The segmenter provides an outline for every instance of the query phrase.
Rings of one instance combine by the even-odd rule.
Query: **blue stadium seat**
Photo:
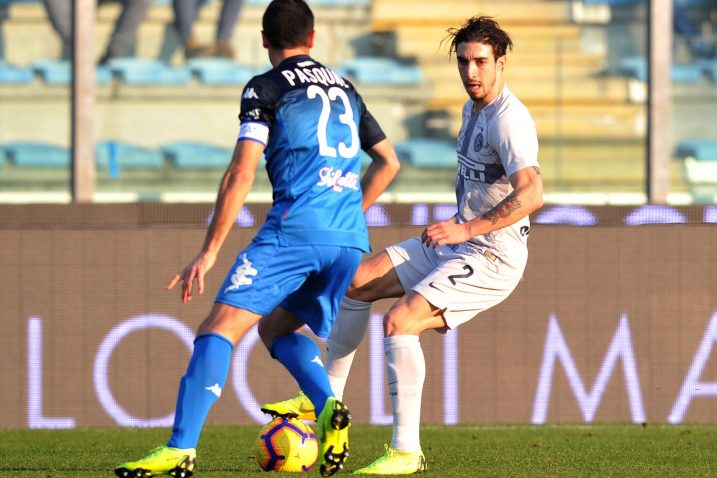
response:
[[[180,85],[189,83],[191,79],[191,73],[186,67],[174,67],[158,60],[151,60],[132,58],[120,58],[111,60],[108,63],[110,70],[119,77],[122,82],[129,85]]]
[[[29,142],[22,142],[8,143],[3,146],[7,157],[11,163],[18,167],[57,168],[67,168],[70,164],[70,154],[68,149],[55,145],[45,143],[28,141]]]
[[[715,7],[714,0],[678,0],[682,7],[689,8],[711,8]]]
[[[614,7],[631,6],[636,5],[647,0],[582,0],[582,3],[587,4],[605,4]]]
[[[4,61],[0,60],[0,83],[5,84],[27,84],[32,82],[34,78],[34,74],[32,70],[27,68],[17,66],[9,64]]]
[[[712,82],[717,83],[717,60],[700,60],[699,63],[702,70],[711,80]]]
[[[214,145],[198,142],[180,141],[166,144],[161,147],[161,151],[167,156],[170,162],[178,169],[223,169],[227,167],[232,157],[232,150]]]
[[[363,84],[372,84],[415,85],[420,84],[423,78],[420,68],[414,65],[405,65],[394,59],[381,57],[357,57],[347,61],[342,65],[336,69],[336,72],[351,79]]]
[[[187,66],[192,73],[203,83],[208,84],[245,84],[254,76],[260,72],[258,69],[242,65],[231,60],[218,58],[202,58],[198,59],[192,59],[187,62]]]
[[[162,5],[171,7],[173,2],[173,0],[153,0],[152,3],[156,5]],[[197,2],[196,2],[198,6],[205,5],[209,5],[213,4],[217,0],[197,0]]]
[[[408,163],[409,165],[421,168],[454,169],[457,167],[457,159],[455,142],[428,138],[417,138],[398,143],[395,147],[397,153],[400,159]]]
[[[713,161],[717,162],[717,139],[706,139],[696,138],[694,139],[687,139],[678,143],[676,150],[677,156],[685,158],[687,156],[699,161]]]
[[[717,139],[688,139],[680,142],[677,146],[676,151],[676,155],[683,159],[684,174],[688,182],[695,185],[708,184],[712,187],[717,183]]]
[[[308,0],[308,4],[313,7],[363,7],[370,6],[370,0]]]
[[[618,65],[618,69],[621,74],[637,79],[644,82],[648,81],[648,67],[647,58],[643,57],[626,57],[619,60]],[[674,83],[694,83],[699,82],[702,78],[702,72],[703,68],[700,64],[695,63],[691,64],[673,64],[671,68],[671,78]]]
[[[165,165],[164,156],[159,150],[154,150],[130,143],[111,140],[100,142],[95,147],[96,163],[99,169],[108,169],[115,177],[123,168],[132,169],[160,169]]]
[[[67,60],[57,60],[47,59],[45,60],[39,60],[32,63],[32,68],[46,84],[68,84],[72,77],[71,62]],[[100,65],[96,67],[95,79],[96,77],[96,84],[102,85],[107,84],[111,81],[111,73],[106,66]]]
[[[703,77],[701,67],[696,64],[673,64],[671,68],[671,77],[673,82],[678,83],[695,83],[701,81]]]
[[[312,7],[362,7],[369,6],[371,0],[307,0],[307,3]],[[245,0],[247,5],[266,7],[270,2],[270,0]]]

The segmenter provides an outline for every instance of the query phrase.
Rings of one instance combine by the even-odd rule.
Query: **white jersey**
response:
[[[456,193],[458,209],[457,222],[464,223],[491,210],[514,190],[508,178],[520,169],[539,166],[537,161],[538,145],[536,128],[528,109],[505,86],[500,94],[477,114],[473,111],[473,101],[469,100],[463,107],[461,128],[457,140],[458,169],[456,180]],[[502,261],[518,267],[527,260],[527,238],[529,231],[529,220],[527,216],[513,224],[484,235],[475,236],[456,248],[483,253],[488,252],[494,254]]]

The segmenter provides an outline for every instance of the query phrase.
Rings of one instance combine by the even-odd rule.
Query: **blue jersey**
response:
[[[361,149],[368,149],[386,137],[351,83],[307,55],[287,58],[275,68],[250,80],[243,91],[240,116],[241,125],[239,140],[255,140],[265,145],[266,168],[273,188],[273,204],[261,231],[277,233],[283,245],[329,245],[353,247],[369,251],[367,228],[361,206],[362,196],[360,181]]]

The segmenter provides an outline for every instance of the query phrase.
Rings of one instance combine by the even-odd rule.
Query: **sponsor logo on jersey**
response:
[[[242,264],[237,267],[234,273],[231,277],[232,284],[225,289],[225,292],[234,291],[244,285],[249,285],[253,282],[250,276],[256,276],[258,272],[255,268],[253,268],[251,263],[248,259],[245,253],[242,258]]]
[[[327,166],[320,169],[319,174],[320,181],[315,185],[319,186],[332,188],[336,192],[342,192],[345,188],[357,191],[359,190],[359,175],[352,172],[347,172],[345,175],[341,169],[336,169]]]
[[[485,175],[485,165],[481,164],[478,164],[471,168],[466,165],[462,163],[459,163],[459,172],[461,176],[467,179],[482,182],[486,182]]]
[[[458,173],[465,179],[485,183],[492,184],[503,178],[506,174],[505,170],[502,164],[498,163],[493,164],[480,162],[469,158],[461,154],[458,155],[459,160]]]
[[[242,98],[247,100],[250,99],[257,99],[259,98],[257,94],[254,89],[255,88],[249,87],[245,92]]]

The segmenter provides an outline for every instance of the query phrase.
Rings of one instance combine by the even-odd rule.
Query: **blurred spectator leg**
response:
[[[72,35],[72,7],[71,0],[43,0],[48,18],[51,24],[62,42],[61,59],[70,59],[71,55]]]
[[[690,17],[687,11],[680,1],[676,0],[673,4],[673,25],[675,33],[684,37],[693,58],[706,58],[713,57],[715,53],[715,47],[713,43],[705,40],[702,36],[700,28]]]
[[[213,45],[214,49],[211,56],[234,58],[234,51],[231,45],[231,40],[234,30],[239,18],[243,4],[243,0],[224,0],[217,28],[215,45]]]
[[[173,6],[175,17],[175,24],[184,48],[185,57],[190,58],[196,56],[198,52],[202,49],[193,35],[193,26],[198,14],[198,0],[173,0]]]
[[[122,0],[122,11],[117,20],[105,53],[99,63],[103,63],[111,59],[130,56],[134,53],[135,44],[139,27],[144,20],[147,12],[152,3],[152,0]]]

